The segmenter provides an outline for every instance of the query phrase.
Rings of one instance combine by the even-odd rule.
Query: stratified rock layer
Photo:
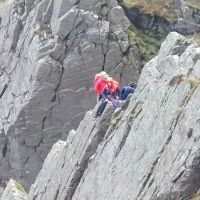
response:
[[[129,21],[125,16],[122,8],[118,5],[117,1],[89,0],[80,1],[76,0],[67,1],[63,0],[16,0],[0,9],[0,14],[0,93],[0,175],[1,179],[6,179],[10,177],[16,177],[27,189],[34,180],[38,172],[41,168],[43,162],[52,145],[60,139],[66,139],[68,135],[69,130],[76,129],[85,112],[95,104],[95,97],[92,87],[94,74],[102,70],[109,72],[117,79],[123,83],[138,79],[138,69],[139,65],[135,65],[135,70],[132,64],[137,63],[137,57],[129,59],[128,54],[130,49],[128,41],[127,30],[129,25]]]
[[[92,112],[88,112],[79,127],[77,131],[71,131],[67,142],[59,142],[55,144],[44,163],[43,167],[31,189],[28,196],[28,200],[44,200],[48,199],[65,200],[129,200],[166,200],[171,199],[175,200],[188,199],[200,188],[199,164],[200,160],[200,105],[199,101],[200,93],[200,47],[192,43],[176,33],[171,33],[162,45],[158,56],[145,65],[140,78],[136,92],[132,97],[128,106],[126,105],[120,110],[116,111],[112,117],[112,107],[108,107],[102,117],[95,119]]]

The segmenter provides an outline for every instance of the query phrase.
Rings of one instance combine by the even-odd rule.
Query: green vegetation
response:
[[[200,44],[200,33],[195,33],[193,36],[194,40],[198,43]]]
[[[7,0],[0,0],[0,7],[1,5],[2,4]]]
[[[200,33],[194,33],[193,35],[185,36],[189,39],[193,39],[194,40],[199,44],[200,44]]]
[[[140,54],[142,58],[145,62],[147,61],[156,55],[160,47],[161,43],[161,41],[147,35],[143,33],[139,30],[133,25],[132,24],[129,28],[128,35],[130,44],[132,44],[136,45]]]
[[[25,191],[21,184],[19,183],[15,180],[13,180],[13,184],[14,183],[16,188],[20,191],[24,193],[25,193]]]
[[[139,8],[143,10],[143,12],[147,14],[159,16],[166,19],[167,20],[173,22],[177,20],[177,18],[178,12],[176,12],[172,5],[173,5],[173,1],[171,0],[123,0],[123,4],[128,8]],[[199,0],[196,0],[197,1]]]
[[[176,75],[178,76],[174,76],[171,80],[169,84],[171,86],[178,85],[184,81],[186,81],[190,83],[191,88],[198,88],[196,87],[200,85],[200,79],[194,76],[188,75]]]
[[[200,194],[198,193],[196,194],[194,194],[192,200],[200,200]]]
[[[198,0],[186,0],[186,4],[191,7],[196,9],[200,9],[200,1]]]

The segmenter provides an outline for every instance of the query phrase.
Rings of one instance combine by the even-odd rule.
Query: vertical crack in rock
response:
[[[121,142],[119,146],[118,153],[116,151],[115,156],[116,157],[117,157],[125,143],[127,138],[129,134],[130,128],[132,128],[128,126],[131,126],[132,120],[137,118],[142,111],[142,102],[137,102],[130,114],[129,113],[128,117],[122,120],[121,119],[124,113],[124,112],[127,108],[129,104],[130,100],[131,99],[127,99],[125,103],[120,111],[115,113],[111,119],[111,125],[109,128],[105,137],[106,142],[104,143],[104,147],[102,148],[102,152],[105,147],[106,147],[109,142],[113,137],[115,133],[114,131],[114,134],[111,133],[126,121],[127,124],[126,127],[127,128]]]
[[[149,172],[146,177],[138,194],[136,198],[136,200],[141,198],[138,197],[142,194],[142,193],[148,183],[149,179],[150,181],[150,177],[151,177],[158,162],[161,156],[161,155],[160,153],[160,157],[159,155],[153,163],[151,167]],[[161,153],[164,151],[164,147],[161,151]]]
[[[46,116],[45,116],[42,121],[42,130],[43,130],[45,126]]]
[[[102,119],[101,118],[100,126],[98,130],[92,139],[87,148],[85,153],[77,167],[77,168],[70,182],[65,199],[66,200],[72,200],[74,194],[78,186],[83,175],[89,164],[90,158],[96,153],[96,149],[97,151],[99,145],[103,140],[107,130],[110,124],[109,124],[111,116],[111,114],[110,112],[108,118]],[[92,133],[94,130],[95,126],[92,129]],[[104,117],[103,115],[102,117]]]
[[[8,88],[8,84],[5,84],[0,94],[0,97],[1,99],[7,89]]]
[[[128,122],[126,126],[126,129],[121,141],[116,152],[114,156],[116,158],[118,156],[122,149],[125,144],[127,138],[128,138],[131,128],[131,124]]]
[[[182,75],[178,75],[178,76],[173,77],[171,81],[170,80],[170,85],[172,86],[176,84],[178,84],[178,85],[183,81],[188,81],[190,84],[190,89],[188,93],[188,95],[186,95],[181,104],[178,110],[177,111],[176,116],[173,120],[171,129],[172,131],[172,133],[175,129],[179,120],[184,109],[188,104],[188,103],[192,97],[194,93],[200,84],[200,80],[195,77],[190,77]]]
[[[174,132],[182,113],[184,109],[188,104],[194,93],[199,85],[200,84],[199,79],[189,77],[189,78],[182,75],[174,77],[170,83],[171,87],[172,86],[176,84],[180,85],[179,84],[183,81],[185,80],[189,81],[190,85],[190,89],[188,93],[183,100],[180,105],[178,110],[177,111],[176,116],[172,121],[170,129],[170,133],[163,147],[159,153],[159,155],[152,165],[152,166],[139,192],[136,199],[140,198],[139,197],[142,193],[150,179],[158,162],[162,155],[165,149],[170,142],[172,138]],[[181,173],[179,177],[176,180],[176,181],[181,177],[183,173]]]
[[[56,192],[55,197],[54,195],[53,200],[57,200],[59,193],[59,191],[60,185]]]
[[[14,52],[17,46],[17,45],[19,38],[21,32],[23,28],[22,22],[19,18],[15,26],[15,28],[13,32],[14,32],[12,43],[10,47],[9,53],[10,52]]]
[[[2,154],[4,158],[6,157],[7,149],[7,144],[6,142],[2,150]]]
[[[60,100],[57,94],[58,91],[62,81],[62,79],[64,72],[64,67],[62,67],[62,69],[59,81],[55,89],[55,93],[51,100],[49,101],[51,102],[55,102],[57,97],[58,97],[58,100],[60,104]]]
[[[105,69],[106,59],[106,54],[103,55],[103,60],[102,71],[106,70]]]
[[[90,159],[92,155],[94,155],[97,149],[99,144],[102,142],[102,138],[103,138],[106,132],[105,130],[99,130],[96,135],[91,142],[89,146],[88,146],[85,154],[77,168],[69,185],[69,187],[67,191],[67,194],[65,200],[71,200],[77,187],[78,187],[80,181],[84,173],[87,168],[89,163],[89,159]]]
[[[2,129],[0,135],[0,146],[2,146],[2,155],[5,159],[6,157],[6,155],[8,151],[8,138],[5,134],[4,129]]]

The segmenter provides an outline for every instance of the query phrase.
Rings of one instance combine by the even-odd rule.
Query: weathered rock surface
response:
[[[129,46],[127,32],[129,22],[122,9],[115,0],[86,0],[82,1],[74,0],[69,1],[61,0],[16,0],[0,9],[0,104],[0,179],[6,179],[12,176],[21,181],[24,186],[28,188],[35,178],[47,154],[54,143],[60,139],[66,139],[71,128],[76,129],[85,112],[95,104],[95,98],[92,88],[94,74],[103,69],[110,73],[123,83],[127,83],[131,80],[137,80],[138,74],[133,65],[134,59],[123,62],[124,58],[129,50]]]
[[[37,180],[32,187],[30,194],[28,199],[65,199],[71,199],[83,175],[98,147],[98,146],[103,139],[110,124],[110,119],[114,110],[110,105],[104,113],[100,118],[96,120],[92,111],[87,112],[83,121],[81,122],[77,131],[72,130],[69,135],[68,139],[65,143],[60,141],[55,144],[46,159],[42,169],[38,176]],[[51,160],[59,161],[53,164]],[[44,188],[46,188],[46,192],[42,192]],[[48,173],[48,177],[44,178]],[[53,167],[48,167],[51,165]]]
[[[32,200],[44,200],[48,199],[65,200],[122,200],[126,199],[137,200],[166,200],[171,199],[175,200],[188,199],[200,188],[200,178],[199,174],[200,166],[200,104],[199,100],[200,94],[200,47],[176,33],[170,33],[162,45],[158,56],[147,63],[143,69],[136,92],[132,97],[129,104],[125,105],[123,109],[119,110],[111,117],[113,112],[112,107],[108,107],[102,117],[95,119],[91,110],[86,114],[77,131],[72,130],[66,142],[57,142],[53,147],[50,153],[44,163],[43,167],[31,189],[27,199]]]
[[[198,32],[200,32],[200,9],[198,5],[194,6],[191,6],[187,3],[191,1],[179,0],[175,0],[169,1],[169,5],[171,5],[171,10],[174,10],[174,19],[170,19],[170,18],[166,16],[161,16],[158,14],[153,14],[150,12],[147,11],[149,10],[144,11],[142,7],[133,7],[129,8],[126,6],[126,2],[130,2],[127,0],[123,0],[122,4],[129,19],[134,25],[145,33],[150,35],[158,39],[160,39],[165,38],[165,37],[168,33],[172,31],[176,31],[182,34],[187,34],[185,35],[192,34]],[[194,1],[190,4],[197,4],[199,3]],[[145,5],[149,2],[147,1]],[[148,3],[151,4],[151,1]],[[161,14],[162,15],[162,11]]]
[[[181,33],[190,34],[197,32],[200,32],[200,9],[196,8],[194,8],[188,5],[184,0],[180,0],[180,1],[177,7],[180,11],[181,14],[179,18],[178,19],[177,24],[175,26],[175,30]]]
[[[4,190],[3,188],[0,188],[0,200],[2,196],[2,194]]]
[[[16,181],[12,179],[8,182],[6,189],[5,189],[1,198],[1,200],[25,200],[27,199],[27,195],[22,186]]]

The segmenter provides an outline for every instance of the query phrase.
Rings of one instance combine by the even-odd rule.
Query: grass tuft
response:
[[[139,30],[133,25],[132,25],[129,27],[128,34],[130,44],[136,45],[138,49],[139,53],[142,57],[142,60],[147,61],[156,55],[160,47],[161,43],[161,41],[154,38],[148,35],[143,33],[143,32]]]
[[[20,191],[24,193],[25,193],[25,191],[21,184],[19,183],[15,180],[13,180],[13,184],[14,183],[16,188]]]
[[[187,36],[188,39],[192,39],[198,43],[199,45],[200,43],[200,33],[195,33],[192,35]]]
[[[177,21],[178,15],[178,11],[175,10],[175,8],[173,8],[173,1],[171,0],[123,0],[123,3],[128,9],[133,8],[138,8],[142,9],[144,13],[152,15],[155,15],[164,18],[169,21],[173,22]]]
[[[186,0],[186,4],[192,8],[200,10],[200,1],[198,0]]]

